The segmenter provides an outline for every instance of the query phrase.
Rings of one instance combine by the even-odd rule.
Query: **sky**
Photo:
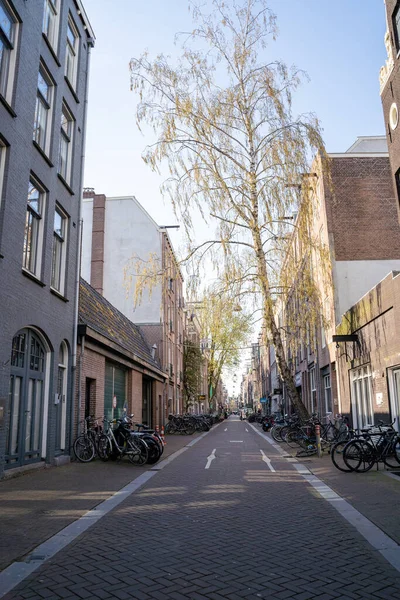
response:
[[[191,30],[193,26],[187,0],[82,0],[96,36],[96,43],[92,53],[90,73],[84,185],[108,196],[134,195],[160,226],[178,223],[167,198],[163,199],[159,190],[162,179],[151,171],[140,158],[145,146],[153,140],[138,131],[135,121],[136,95],[130,91],[129,62],[132,57],[138,57],[147,49],[152,57],[162,52],[175,57],[180,49],[173,43],[176,32]],[[270,0],[270,6],[277,17],[279,36],[266,50],[271,59],[281,59],[289,65],[295,65],[307,72],[309,79],[296,93],[294,107],[297,112],[314,112],[321,120],[327,152],[342,152],[347,150],[359,135],[383,135],[385,131],[379,91],[379,71],[386,59],[384,36],[386,28],[384,0]],[[182,242],[182,232],[169,230],[176,249]]]

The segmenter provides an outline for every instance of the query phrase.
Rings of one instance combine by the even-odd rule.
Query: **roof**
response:
[[[386,136],[359,136],[349,149],[345,153],[388,153],[388,148]]]
[[[83,323],[112,342],[119,345],[123,349],[134,355],[159,371],[161,367],[156,360],[152,358],[151,351],[145,340],[139,327],[132,322],[98,292],[87,282],[81,278],[80,283],[79,308],[79,323]]]

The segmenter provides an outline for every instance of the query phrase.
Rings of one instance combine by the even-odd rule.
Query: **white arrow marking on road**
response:
[[[271,459],[267,457],[263,451],[263,450],[260,449],[260,451],[262,455],[262,460],[267,463],[267,464],[269,468],[272,472],[276,472],[274,468],[272,467],[271,463]]]
[[[224,431],[227,431],[227,428],[225,428]]]
[[[207,463],[205,467],[205,469],[209,469],[212,461],[216,458],[215,454],[216,450],[215,448],[212,453],[208,458],[207,456]]]

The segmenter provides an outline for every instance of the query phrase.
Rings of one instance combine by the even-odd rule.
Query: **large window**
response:
[[[31,180],[29,184],[26,215],[25,226],[24,244],[23,249],[23,267],[34,275],[39,276],[41,264],[41,259],[43,236],[42,218],[44,207],[44,192],[35,181]]]
[[[67,36],[66,58],[65,69],[65,75],[70,83],[75,90],[76,86],[77,68],[78,60],[79,34],[75,24],[70,16],[68,21]]]
[[[38,81],[35,115],[33,138],[36,143],[49,155],[51,119],[51,109],[53,94],[53,86],[50,78],[43,65],[41,65],[39,70]]]
[[[323,377],[324,389],[325,411],[326,413],[330,413],[333,411],[332,398],[331,382],[331,378],[330,374],[328,374]]]
[[[74,120],[70,112],[65,104],[63,104],[61,120],[61,133],[60,140],[59,163],[59,173],[67,183],[70,183],[71,177],[72,147],[73,138]]]
[[[309,373],[310,389],[311,411],[314,412],[316,408],[316,400],[317,402],[316,393],[316,371],[315,367],[314,367],[310,369]]]
[[[66,251],[67,216],[56,206],[54,221],[53,244],[52,266],[51,283],[51,287],[63,294],[64,293],[65,273]]]
[[[9,3],[4,0],[0,0],[0,94],[8,101],[10,101],[10,92],[13,67],[12,66],[12,54],[15,46],[16,36],[17,20],[11,9]]]
[[[393,26],[395,37],[396,49],[399,50],[400,48],[400,2],[398,2],[393,14],[392,21],[393,19]]]
[[[371,384],[371,373],[369,365],[367,365],[351,371],[352,391],[352,402],[354,422],[355,428],[361,428],[374,423],[374,415],[372,403]]]
[[[56,51],[58,32],[58,8],[59,0],[45,0],[44,5],[44,12],[43,25],[42,30],[51,46]]]

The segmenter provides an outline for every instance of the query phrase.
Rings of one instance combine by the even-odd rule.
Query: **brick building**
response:
[[[161,416],[158,412],[161,402],[151,402],[152,398],[162,398],[166,376],[144,338],[139,328],[131,322],[85,281],[81,280],[80,286],[78,342],[77,356],[76,407],[77,422],[90,415],[98,417],[118,418],[126,414],[135,414],[135,422],[141,422],[152,426],[161,425]]]
[[[345,397],[341,403],[340,389],[337,384],[336,357],[336,346],[332,342],[336,324],[341,322],[342,315],[391,271],[400,269],[400,229],[398,222],[385,137],[360,137],[347,152],[340,154],[330,154],[330,180],[315,163],[312,171],[319,174],[315,181],[315,201],[318,208],[311,235],[329,249],[331,260],[330,272],[332,284],[327,290],[321,286],[321,319],[314,334],[309,330],[308,341],[300,344],[294,356],[288,355],[297,386],[304,402],[310,412],[317,410],[322,414],[329,412],[348,412],[349,406]],[[318,283],[322,278],[320,265],[313,260],[312,269],[313,277]],[[294,311],[294,306],[282,307],[281,319],[286,311]],[[286,402],[285,411],[290,410]]]
[[[400,75],[399,71],[400,63],[400,58],[399,54],[400,46],[400,4],[399,0],[385,0],[387,28],[384,40],[387,53],[387,59],[385,64],[380,71],[380,90],[383,109],[386,132],[392,175],[393,184],[396,195],[396,201],[398,210],[400,210],[400,129],[399,121],[400,99]]]
[[[150,403],[157,403],[157,410],[166,418],[168,413],[182,413],[182,390],[184,319],[183,280],[167,230],[157,225],[141,204],[133,196],[123,197],[108,197],[96,193],[91,189],[85,189],[83,196],[83,215],[84,219],[82,261],[82,276],[100,293],[132,322],[139,325],[150,347],[155,346],[155,354],[167,376],[161,400],[158,395],[150,398]],[[137,298],[135,286],[138,280],[143,281],[147,276],[148,283]],[[142,273],[141,279],[137,278],[138,268]]]
[[[336,333],[344,336],[355,335],[355,341],[337,342],[337,358],[342,411],[351,415],[354,427],[360,427],[376,422],[381,419],[386,422],[396,419],[395,428],[400,432],[400,362],[399,358],[400,344],[400,272],[393,272],[388,275],[344,314]]]
[[[0,477],[4,469],[18,469],[34,463],[68,461],[71,438],[76,331],[82,171],[87,101],[87,82],[90,52],[94,44],[94,35],[80,0],[0,0],[0,343]]]

